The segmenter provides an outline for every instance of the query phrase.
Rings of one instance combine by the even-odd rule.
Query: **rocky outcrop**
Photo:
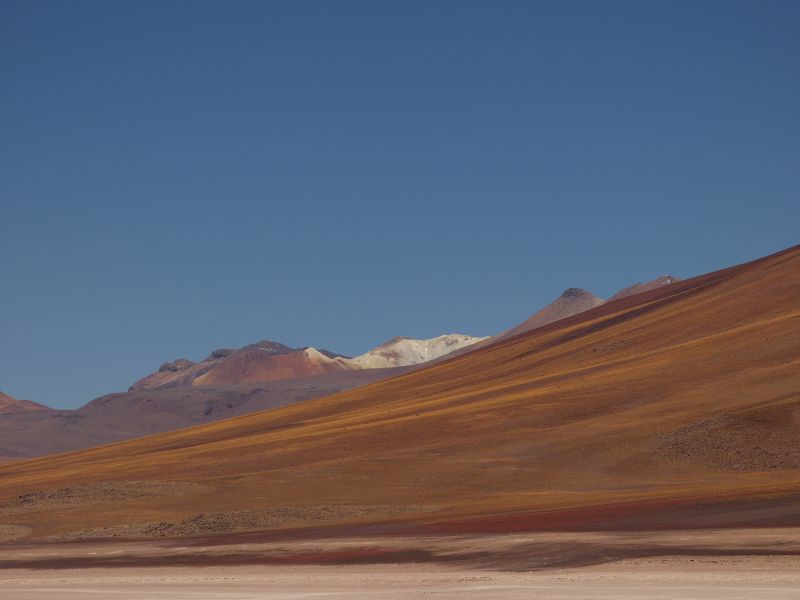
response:
[[[178,372],[183,371],[190,368],[196,364],[194,362],[187,359],[177,359],[177,360],[170,362],[163,363],[159,368],[159,373],[168,372]]]

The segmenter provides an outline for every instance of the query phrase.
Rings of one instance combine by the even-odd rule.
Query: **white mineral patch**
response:
[[[413,365],[423,363],[440,357],[468,346],[487,338],[476,337],[460,334],[447,334],[435,338],[422,340],[397,337],[349,361],[361,368],[381,368]]]

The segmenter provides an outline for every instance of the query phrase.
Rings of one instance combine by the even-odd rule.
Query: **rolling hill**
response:
[[[127,392],[104,395],[75,410],[51,410],[31,402],[15,400],[8,396],[0,397],[0,462],[80,449],[178,429],[324,396],[400,374],[415,366],[482,339],[453,334],[426,340],[396,338],[354,359],[325,350],[310,348],[292,348],[270,340],[263,340],[238,349],[217,349],[199,363],[181,359],[162,364],[157,372],[139,380]]]
[[[222,385],[203,387],[170,387],[115,393],[102,396],[75,410],[20,411],[0,414],[0,461],[38,456],[80,449],[178,429],[324,396],[406,372],[404,368],[336,372],[319,375],[252,384]]]
[[[28,400],[18,400],[7,394],[0,391],[0,414],[6,414],[23,413],[47,411],[52,410],[48,407]]]
[[[0,466],[0,524],[28,528],[32,537],[58,539],[120,535],[170,535],[311,526],[350,527],[344,531],[508,531],[532,529],[710,527],[800,523],[800,451],[796,442],[800,423],[800,246],[765,258],[609,302],[576,315],[401,376],[323,398],[188,429],[87,450]]]

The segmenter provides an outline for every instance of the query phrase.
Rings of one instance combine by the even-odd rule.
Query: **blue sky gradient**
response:
[[[174,357],[203,358],[213,348],[242,345],[263,338],[357,354],[395,335],[429,337],[453,331],[486,336],[518,323],[572,285],[605,297],[625,286],[666,273],[686,277],[761,256],[797,243],[800,220],[800,2],[307,2],[49,2],[0,0],[0,280],[2,284],[0,390],[62,408],[77,406],[103,393],[124,390],[134,380]]]

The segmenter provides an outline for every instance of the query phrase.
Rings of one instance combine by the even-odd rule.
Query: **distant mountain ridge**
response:
[[[800,372],[797,368],[797,342],[800,331],[800,246],[774,255],[606,303],[579,314],[460,356],[347,392],[200,427],[59,456],[0,466],[0,501],[13,508],[0,516],[1,525],[31,527],[25,541],[123,536],[193,536],[244,532],[237,544],[265,538],[252,532],[269,530],[269,539],[374,535],[395,535],[402,540],[424,535],[537,535],[541,532],[675,531],[680,529],[793,527],[800,523],[800,453],[797,448]],[[177,498],[172,482],[195,484]],[[117,495],[116,491],[141,487],[154,493]],[[81,502],[60,503],[62,489]],[[747,539],[734,551],[753,552]],[[284,519],[288,506],[304,509]],[[52,499],[48,504],[25,502],[30,498]]]
[[[483,337],[473,337],[461,334],[449,334],[425,340],[396,337],[365,353],[350,360],[351,363],[356,364],[364,368],[381,368],[416,365],[447,355],[453,351],[468,347],[487,338]]]
[[[0,414],[7,414],[25,412],[34,412],[47,411],[52,410],[48,407],[28,400],[18,400],[7,394],[0,391]]]
[[[162,364],[157,372],[140,379],[129,388],[130,392],[168,388],[247,384],[297,378],[336,372],[366,369],[412,366],[435,359],[485,339],[461,334],[449,334],[425,340],[397,337],[359,356],[352,358],[323,349],[319,350],[312,347],[293,348],[272,340],[263,340],[238,349],[216,349],[203,361],[196,363],[187,359],[179,359]]]
[[[240,348],[218,348],[199,363],[182,358],[161,364],[157,371],[137,381],[128,392],[103,396],[76,410],[53,410],[34,402],[17,400],[0,392],[0,461],[78,449],[208,422],[302,401],[371,383],[407,372],[428,362],[438,362],[581,313],[609,302],[579,288],[569,288],[554,301],[517,326],[488,339],[452,333],[425,340],[397,337],[353,358],[323,349],[307,347],[293,348],[272,340],[262,340]],[[618,299],[675,283],[676,277],[664,276],[650,282],[627,287],[611,298]]]
[[[264,340],[239,348],[219,348],[199,363],[182,358],[161,364],[157,371],[136,382],[128,392],[104,395],[75,410],[53,410],[32,402],[17,400],[0,392],[0,462],[85,448],[181,428],[295,403],[365,385],[408,372],[418,364],[444,354],[480,338],[451,334],[427,340],[395,338],[354,359],[328,350],[309,347],[293,348],[272,340]]]
[[[677,277],[665,275],[645,283],[638,283],[620,290],[606,300],[580,288],[568,288],[555,300],[518,325],[491,337],[476,337],[455,333],[428,339],[394,338],[361,355],[352,358],[326,350],[310,347],[292,348],[276,341],[267,339],[239,348],[223,348],[215,350],[205,359],[197,363],[183,358],[162,364],[157,372],[141,378],[128,389],[132,392],[182,387],[250,384],[362,369],[410,366],[442,358],[452,353],[462,354],[584,312],[610,302],[678,282]]]

